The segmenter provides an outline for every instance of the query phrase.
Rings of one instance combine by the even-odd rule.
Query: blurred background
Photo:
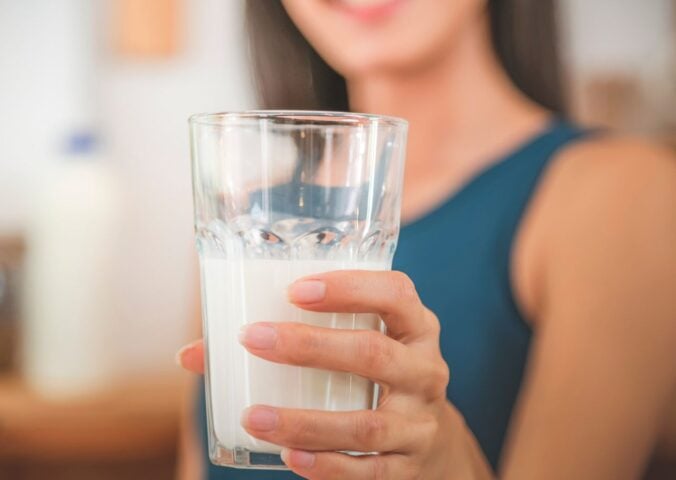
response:
[[[0,249],[0,479],[174,478],[184,377],[174,364],[174,354],[180,345],[196,336],[197,274],[192,238],[192,216],[187,119],[194,112],[252,109],[256,106],[247,64],[242,17],[244,0],[0,0]],[[649,136],[676,147],[676,3],[670,0],[560,0],[561,45],[567,65],[567,83],[573,116],[583,124],[608,126]]]

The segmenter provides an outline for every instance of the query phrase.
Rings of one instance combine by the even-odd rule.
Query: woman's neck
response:
[[[513,86],[493,53],[486,19],[480,19],[480,25],[468,25],[442,58],[414,71],[372,75],[347,80],[350,106],[353,111],[399,116],[407,119],[410,125],[407,162],[404,191],[403,214],[405,219],[420,216],[461,186],[473,175],[543,128],[548,115],[544,110],[529,100]]]

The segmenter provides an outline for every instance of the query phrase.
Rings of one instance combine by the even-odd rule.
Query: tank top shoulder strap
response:
[[[526,209],[543,173],[552,160],[567,146],[590,135],[591,131],[580,128],[560,119],[555,119],[543,133],[523,147],[512,154],[502,162],[504,167],[500,179],[504,187],[509,189],[509,195],[505,196],[505,210],[501,213],[508,216],[502,217],[510,227],[504,232],[513,236],[520,223],[523,213]]]
[[[593,133],[561,119],[554,118],[543,133],[503,161],[503,168],[499,180],[499,189],[503,199],[500,215],[500,227],[498,231],[498,260],[503,286],[509,302],[519,317],[524,318],[516,304],[511,278],[511,260],[516,236],[524,215],[545,171],[555,157],[565,148],[571,144],[584,139]]]

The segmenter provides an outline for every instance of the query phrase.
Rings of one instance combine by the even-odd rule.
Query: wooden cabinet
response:
[[[183,390],[179,379],[137,379],[112,387],[109,391],[97,396],[68,401],[50,401],[37,397],[17,377],[0,378],[0,478],[16,480],[48,479],[52,480],[117,479],[135,480],[173,479],[175,470],[180,404]]]

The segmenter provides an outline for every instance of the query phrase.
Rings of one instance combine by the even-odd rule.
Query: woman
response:
[[[665,427],[675,413],[676,373],[676,163],[669,152],[636,140],[584,132],[560,119],[564,112],[556,57],[553,0],[363,0],[284,0],[280,2],[251,1],[247,3],[253,54],[264,108],[349,110],[401,116],[411,121],[402,213],[403,225],[394,266],[399,272],[334,272],[295,282],[288,291],[292,302],[308,310],[379,312],[388,326],[388,336],[324,330],[290,324],[249,327],[241,341],[251,353],[272,361],[355,372],[383,384],[385,394],[376,412],[328,413],[254,407],[243,414],[243,425],[252,436],[284,446],[283,460],[298,476],[315,480],[352,479],[572,479],[616,480],[640,478],[661,448],[676,438]],[[208,479],[298,479],[292,473],[241,471],[210,467]],[[179,352],[183,366],[201,372],[203,349],[199,341]],[[377,451],[381,454],[352,458],[336,451]]]

